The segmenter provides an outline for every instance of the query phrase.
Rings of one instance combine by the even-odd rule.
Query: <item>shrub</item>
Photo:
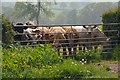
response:
[[[96,50],[87,50],[83,52],[78,52],[76,56],[75,55],[75,59],[81,61],[81,63],[84,63],[82,64],[87,63],[96,62],[100,61],[101,57],[102,49],[102,47],[98,47],[98,49]]]
[[[9,45],[9,44],[13,43],[14,38],[13,37],[15,34],[14,29],[13,31],[12,25],[8,19],[3,15],[1,16],[0,17],[1,21],[2,19],[2,43]]]
[[[102,16],[102,22],[105,23],[119,23],[120,21],[120,7],[115,7],[106,11],[105,12]],[[112,45],[111,44],[115,44],[118,43],[119,45],[120,41],[120,36],[119,38],[120,32],[119,34],[120,29],[119,24],[115,24],[117,25],[103,25],[103,30],[116,30],[118,31],[105,32],[105,35],[109,37],[113,36],[111,37],[115,36],[115,38],[111,38],[110,41],[111,41],[110,43],[111,47],[110,45],[111,48],[116,48],[114,47],[116,46]],[[115,58],[115,56],[118,54],[114,54],[114,53],[116,53],[114,49],[114,51],[112,50],[111,52],[115,52],[112,54],[104,54],[104,57],[108,59],[112,59],[113,57],[113,55],[114,55],[114,60]],[[118,40],[118,42],[116,42],[114,41]]]
[[[120,21],[120,7],[115,7],[117,8],[113,8],[109,10],[105,11],[105,12],[102,16],[102,22],[105,23],[119,23]],[[116,30],[120,31],[120,29],[119,24],[115,25],[103,25],[103,30]],[[111,32],[107,33],[109,32],[104,33],[108,36],[117,36],[119,35],[115,35],[119,33],[113,32]],[[119,38],[118,40],[120,40],[120,36]],[[120,35],[120,33],[118,34]]]
[[[115,60],[120,60],[120,53],[119,55],[120,51],[120,45],[119,45],[115,47],[112,54],[112,59]]]
[[[20,77],[24,75],[24,76],[28,74],[26,73],[29,72],[29,69],[26,68],[30,68],[30,70],[35,69],[35,68],[38,69],[42,67],[43,66],[48,65],[52,65],[59,62],[62,62],[62,58],[59,56],[58,55],[56,51],[52,49],[50,45],[45,45],[47,46],[42,45],[40,46],[32,47],[28,47],[14,46],[10,48],[4,48],[2,52],[3,54],[3,77]],[[35,75],[33,70],[31,73],[31,74]]]

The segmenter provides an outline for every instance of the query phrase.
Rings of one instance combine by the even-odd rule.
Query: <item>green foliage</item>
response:
[[[75,57],[76,60],[80,60],[82,64],[83,63],[87,63],[96,62],[100,61],[101,58],[102,48],[100,45],[97,49],[98,50],[87,50],[83,52],[79,52]]]
[[[62,58],[59,56],[58,55],[56,51],[54,49],[53,51],[50,45],[43,46],[42,44],[42,46],[30,47],[20,47],[16,46],[6,49],[7,48],[3,49],[3,64],[4,62],[3,67],[3,77],[19,77],[27,75],[30,76],[30,74],[26,74],[30,71],[31,75],[32,74],[31,76],[32,78],[32,75],[35,75],[34,69],[38,69],[42,67],[42,66],[56,64],[54,63],[62,62]],[[32,70],[33,68],[33,72]]]
[[[102,22],[104,23],[120,23],[120,7],[114,7],[114,8],[107,10],[102,16]],[[111,43],[112,44],[117,44],[117,42],[112,42],[115,40],[118,40],[119,42],[120,38],[120,37],[117,36],[120,35],[120,33],[117,32],[120,31],[120,27],[118,24],[116,25],[105,25],[103,26],[103,30],[118,30],[116,31],[112,32],[114,31],[110,32],[106,32],[105,35],[108,36],[115,36],[119,38],[113,38],[109,40],[113,40]],[[116,49],[112,51],[114,53],[110,54],[106,54],[108,55],[104,54],[107,58],[111,59],[112,58],[115,60],[117,60],[117,58],[119,51],[118,54]],[[115,46],[112,46],[113,49]],[[119,43],[118,42],[118,44],[119,44]],[[116,51],[115,52],[115,50],[116,50]]]
[[[3,15],[1,16],[0,17],[1,21],[2,19],[2,43],[9,45],[9,44],[13,43],[13,39],[14,41],[13,37],[15,34],[14,29],[13,31],[12,25],[8,19]]]
[[[10,47],[12,48],[3,48],[2,53],[3,57],[2,55],[3,60],[2,67],[3,65],[2,72],[2,77],[5,78],[42,78],[46,79],[50,78],[52,79],[56,78],[61,80],[66,79],[84,79],[82,80],[89,78],[116,78],[117,76],[116,74],[112,74],[107,71],[109,67],[104,66],[102,67],[96,65],[92,63],[90,64],[80,64],[82,63],[75,60],[69,59],[64,59],[59,56],[58,55],[56,51],[51,48],[51,45],[40,45],[42,46],[30,47],[12,46]]]
[[[92,72],[91,72],[85,68],[85,66],[76,61],[69,59],[68,60],[64,60],[64,62],[59,64],[53,65],[55,66],[45,66],[41,68],[41,73],[42,73],[41,77],[44,78],[48,77],[49,78],[59,78],[63,79],[68,78],[76,78],[74,79],[79,78],[83,78],[88,77],[93,75]]]
[[[115,47],[113,51],[112,58],[114,60],[120,60],[120,45],[119,45]]]
[[[106,11],[102,16],[102,21],[105,23],[118,23],[119,21],[120,12],[119,14],[120,11],[118,7],[114,8],[113,8]]]
[[[54,15],[53,14],[51,10],[47,8],[49,7],[53,4],[49,2],[43,3],[42,1],[39,6],[38,3],[40,2],[37,2],[37,4],[32,3],[34,2],[16,2],[14,9],[14,15],[13,15],[17,20],[17,18],[22,19],[23,18],[24,19],[29,18],[34,19],[35,18],[37,22],[40,16],[39,15],[39,14],[43,15],[44,14],[48,16],[46,17],[50,17]],[[42,15],[41,17],[43,17]]]
[[[116,7],[117,8],[113,8],[111,9],[106,11],[102,16],[102,22],[105,23],[119,23],[120,21],[120,8]],[[103,30],[116,30],[120,31],[120,29],[119,25],[104,25]],[[109,36],[116,35],[116,33],[110,32],[109,31],[109,35],[107,34],[105,35]]]
[[[63,63],[59,63],[51,66],[47,65],[48,66],[44,66],[40,69],[40,73],[39,77],[42,78],[56,78],[61,80],[68,79],[75,79],[73,80],[80,79],[84,79],[82,80],[89,78],[114,78],[118,76],[115,74],[114,75],[109,73],[107,70],[108,67],[106,66],[100,67],[96,65],[90,64],[81,64],[80,62],[70,59],[66,59],[68,60],[64,60]]]
[[[98,28],[98,29],[102,31],[103,29],[103,25],[99,25]]]

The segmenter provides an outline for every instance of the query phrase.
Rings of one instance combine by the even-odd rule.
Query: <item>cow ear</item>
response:
[[[85,27],[87,26],[83,25],[84,28],[87,28]]]
[[[96,28],[98,26],[96,25],[95,24],[93,28]]]

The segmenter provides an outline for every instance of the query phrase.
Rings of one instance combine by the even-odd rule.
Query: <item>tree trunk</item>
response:
[[[37,24],[39,24],[39,20],[40,8],[40,2],[41,4],[40,0],[38,0],[38,6],[37,17],[36,18]]]

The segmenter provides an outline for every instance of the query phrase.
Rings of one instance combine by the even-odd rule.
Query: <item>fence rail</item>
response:
[[[63,26],[67,26],[65,27],[70,26],[85,26],[83,25],[87,26],[100,25],[120,25],[120,23],[91,23],[87,24],[55,24],[43,25],[45,24],[41,25],[12,25],[15,27],[24,27],[22,26],[27,27],[39,27],[37,26],[41,27],[39,26],[44,27],[52,27]]]
[[[103,40],[97,41],[94,40],[98,39],[96,40],[103,39],[106,37],[90,37],[88,38],[76,38],[64,39],[60,39],[58,40],[62,41],[66,40],[70,42],[65,42],[61,43],[63,42],[59,43],[62,45],[66,45],[68,46],[63,46],[59,49],[66,48],[66,49],[70,48],[72,49],[71,52],[73,52],[73,48],[78,48],[76,49],[83,47],[84,47],[84,45],[87,45],[86,47],[93,47],[89,44],[95,44],[94,47],[99,46],[96,44],[101,43],[105,43],[106,41],[101,41]],[[108,53],[113,52],[110,50],[113,50],[115,46],[119,44],[120,42],[120,34],[119,30],[105,30],[101,31],[105,34],[107,33],[108,35],[109,33],[113,35],[111,36],[107,36],[108,39],[110,39],[106,42],[109,44],[107,45],[102,44],[104,45],[102,46],[106,48],[103,48],[103,53]],[[120,23],[108,23],[102,24],[104,23],[99,23],[93,24],[94,23],[90,24],[85,24],[79,25],[73,24],[69,24],[57,25],[59,24],[55,25],[33,25],[35,26],[31,25],[24,25],[26,26],[22,25],[13,25],[14,28],[24,28],[22,29],[26,28],[30,27],[28,28],[44,27],[50,27],[48,28],[53,27],[61,27],[66,26],[64,27],[72,26],[70,27],[75,26],[85,26],[83,25],[87,26],[91,26],[98,25],[96,26],[103,25],[109,25],[107,26],[118,25],[116,26],[120,25]],[[19,45],[25,46],[35,46],[41,44],[45,44],[50,43],[50,44],[54,43],[50,41],[52,40],[47,40],[43,38],[44,39],[36,40],[15,40],[14,43],[22,43]],[[25,33],[17,33],[16,37],[17,36],[20,36],[25,35]],[[85,32],[75,32],[78,33],[87,33]],[[56,34],[62,34],[60,33],[53,33]],[[60,50],[60,53],[63,53],[64,51],[61,52]],[[26,35],[30,35],[28,34],[26,32]],[[32,42],[35,43],[35,44],[32,44]],[[35,35],[33,34],[35,33],[31,34],[31,35]],[[90,40],[89,42],[86,40]],[[69,52],[68,50],[65,52]],[[39,44],[36,44],[37,42]],[[43,32],[42,35],[44,34]],[[80,44],[85,44],[83,45]],[[108,50],[110,51],[105,51]],[[49,32],[48,34],[50,34]],[[80,49],[79,51],[81,51]],[[84,51],[83,49],[82,51]],[[67,54],[66,56],[68,56]],[[80,41],[81,40],[83,41]],[[72,42],[73,41],[75,42]],[[25,42],[25,45],[24,44]]]

